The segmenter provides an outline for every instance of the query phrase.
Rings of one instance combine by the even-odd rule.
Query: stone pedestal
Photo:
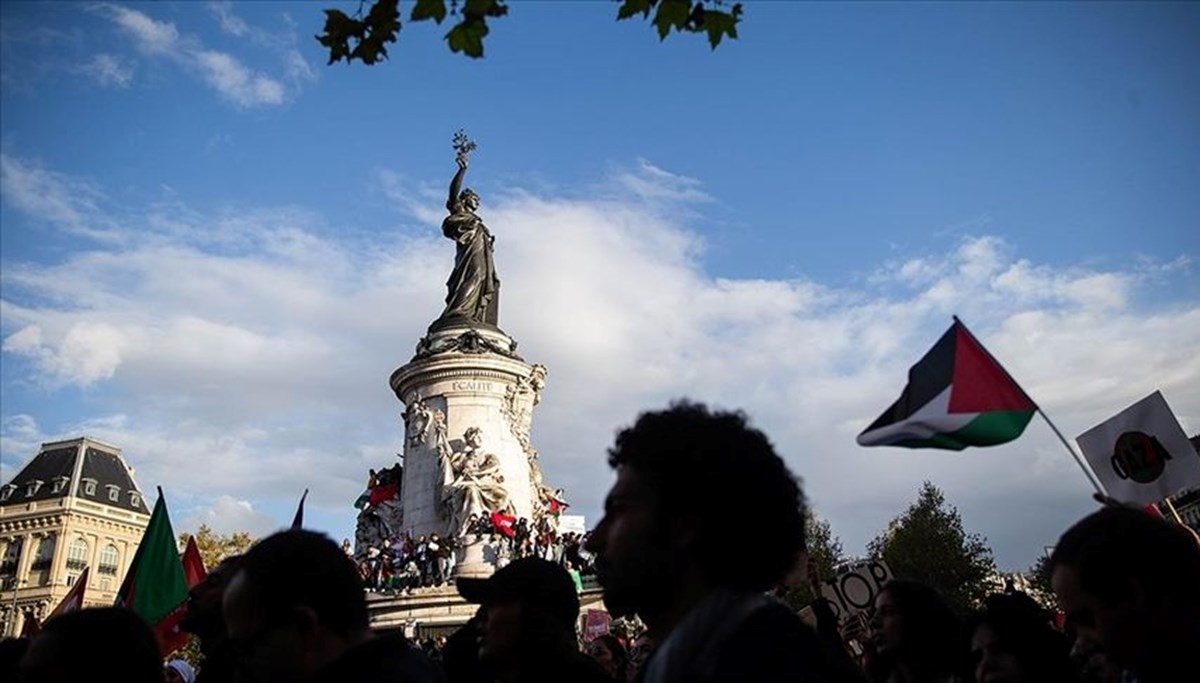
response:
[[[440,462],[447,452],[459,452],[464,445],[464,433],[473,427],[481,430],[481,450],[498,458],[503,484],[517,517],[527,517],[531,524],[540,511],[537,487],[541,476],[529,438],[532,411],[546,369],[525,363],[516,353],[516,343],[500,330],[490,326],[464,324],[439,327],[419,342],[415,358],[392,373],[390,384],[397,397],[405,404],[405,435],[402,497],[404,529],[415,537],[432,533],[458,538],[460,544],[468,540],[450,527],[441,502],[444,470]],[[485,576],[491,574],[495,558],[487,558],[478,544],[464,544],[455,575]]]

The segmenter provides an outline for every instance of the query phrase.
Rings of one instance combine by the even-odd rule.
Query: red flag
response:
[[[71,589],[48,616],[47,621],[57,616],[81,609],[83,606],[83,600],[89,578],[90,568],[86,566],[81,573],[75,580]]]
[[[370,489],[369,496],[369,504],[373,507],[377,506],[396,497],[399,490],[397,483],[393,482],[378,485]]]
[[[189,589],[204,581],[207,575],[206,569],[204,563],[197,546],[195,537],[193,534],[189,539],[182,557],[182,562],[184,573],[186,583]]]
[[[501,534],[509,538],[515,537],[514,525],[516,520],[515,516],[502,513],[498,511],[491,512],[491,520],[494,528]]]

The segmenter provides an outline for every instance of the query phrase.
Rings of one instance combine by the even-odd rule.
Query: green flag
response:
[[[115,605],[133,610],[154,627],[159,636],[165,652],[170,652],[181,644],[178,623],[186,611],[188,588],[163,494],[160,487],[159,495],[147,527],[118,593]]]

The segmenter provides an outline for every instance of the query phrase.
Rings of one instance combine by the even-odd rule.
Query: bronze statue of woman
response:
[[[451,324],[455,322],[480,323],[496,326],[498,319],[499,279],[496,274],[493,259],[494,238],[475,212],[479,206],[479,197],[469,188],[459,191],[468,165],[467,155],[461,149],[456,159],[459,169],[451,181],[447,203],[449,214],[442,223],[443,234],[456,242],[456,255],[454,267],[447,282],[446,307],[435,325]]]

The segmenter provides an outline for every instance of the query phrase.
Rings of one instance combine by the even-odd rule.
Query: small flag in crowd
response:
[[[159,496],[146,529],[118,593],[115,605],[133,610],[155,628],[164,656],[185,645],[187,636],[177,628],[185,613],[188,590],[183,567],[163,495],[159,488]]]
[[[508,538],[516,537],[514,527],[516,520],[516,516],[497,511],[493,511],[490,515],[493,526],[497,532]]]
[[[954,324],[909,371],[909,381],[898,400],[856,438],[862,446],[891,446],[961,450],[968,446],[987,446],[1001,444],[1015,439],[1023,433],[1037,407],[1008,374],[956,318]]]
[[[291,525],[291,529],[300,529],[303,527],[304,505],[307,494],[310,491],[306,488],[300,500]]]
[[[1099,425],[1078,436],[1076,441],[1110,497],[1123,503],[1155,503],[1186,488],[1200,485],[1200,458],[1160,392],[1156,391]]]
[[[82,609],[84,595],[89,578],[89,567],[84,567],[83,571],[74,581],[70,590],[46,618],[47,621],[64,614]],[[25,638],[31,638],[39,633],[41,629],[41,622],[32,614],[27,614],[21,630],[20,637]]]
[[[58,616],[82,609],[84,596],[89,578],[90,568],[85,566],[83,570],[75,580],[71,589],[49,615],[46,620],[48,621]]]
[[[190,535],[185,550],[181,559],[186,583],[189,589],[204,581],[207,576],[206,568],[196,542],[195,535]]]

